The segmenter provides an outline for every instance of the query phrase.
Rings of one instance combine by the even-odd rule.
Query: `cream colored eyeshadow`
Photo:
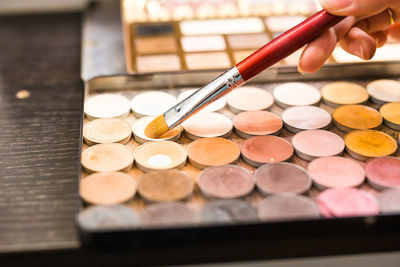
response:
[[[148,56],[138,56],[137,59],[137,69],[142,72],[148,72],[167,71],[171,71],[180,70],[181,68],[180,60],[178,56],[176,55],[150,55]]]
[[[148,91],[150,92],[141,93],[134,97],[131,101],[131,107],[134,114],[139,117],[146,116],[157,116],[161,114],[166,111],[177,103],[177,99],[172,95],[164,92],[154,91]]]
[[[268,28],[269,28],[271,32],[284,32],[295,26],[305,20],[305,16],[272,16],[265,19],[266,24]]]
[[[186,54],[185,59],[186,59],[186,63],[189,69],[199,69],[220,68],[226,68],[230,66],[230,60],[227,54],[223,52],[217,52],[213,53],[198,53]]]
[[[200,137],[221,137],[229,135],[231,133],[233,126],[232,122],[229,118],[224,115],[218,113],[212,112],[207,113],[199,113],[194,115],[187,120],[183,122],[183,126],[187,136],[191,139],[196,139]]]
[[[201,108],[200,112],[211,112],[218,111],[222,109],[226,106],[226,98],[227,97],[223,96],[213,102],[202,109]],[[182,101],[191,95],[196,91],[199,89],[191,89],[186,91],[185,91],[178,96],[178,102],[180,102]]]
[[[273,95],[279,105],[284,107],[291,106],[298,106],[313,105],[319,102],[321,98],[321,95],[318,89],[313,86],[309,85],[305,83],[295,82],[291,82],[287,83],[284,83],[276,87],[273,92]]]
[[[272,95],[267,91],[257,87],[244,86],[234,90],[227,95],[227,103],[231,110],[237,113],[243,111],[261,110],[268,109],[273,104],[274,100]]]
[[[129,99],[121,95],[113,94],[101,94],[89,98],[84,105],[84,110],[85,114],[88,119],[109,118],[121,118],[125,117],[130,113],[129,104]]]
[[[83,128],[83,137],[86,143],[90,145],[101,143],[119,143],[126,144],[130,140],[132,133],[132,129],[128,123],[121,119],[98,119],[88,122]]]
[[[190,36],[182,37],[181,41],[183,50],[187,52],[209,51],[220,51],[225,49],[226,47],[225,41],[223,37],[224,36],[218,35],[216,36]]]
[[[270,39],[266,34],[248,34],[246,35],[231,35],[227,36],[227,37],[229,44],[232,49],[244,49],[259,48],[264,45],[271,40]]]
[[[180,24],[180,28],[183,35],[193,35],[226,34],[252,33],[259,33],[263,31],[264,27],[263,23],[260,19],[256,18],[239,18],[237,19],[224,19],[206,20],[202,20],[182,21]]]
[[[400,102],[400,82],[395,80],[391,80],[384,79],[380,80],[377,80],[372,82],[367,85],[367,90],[370,95],[371,95],[372,99],[375,99],[381,102]]]

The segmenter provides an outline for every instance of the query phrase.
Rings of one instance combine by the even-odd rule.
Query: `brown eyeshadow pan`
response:
[[[138,190],[139,194],[147,200],[152,201],[159,202],[174,201],[184,199],[188,197],[192,194],[194,186],[194,180],[190,177],[184,172],[174,169],[171,170],[157,171],[152,171],[145,174],[140,178],[138,185]]]
[[[268,163],[280,162],[289,160],[292,157],[294,150],[292,146],[289,142],[282,138],[275,136],[258,136],[250,138],[244,141],[240,148],[243,159],[251,166],[258,167],[263,164]]]
[[[135,38],[136,51],[140,54],[150,54],[171,53],[175,53],[177,50],[177,46],[176,41],[174,36],[154,36],[150,37],[139,37]]]

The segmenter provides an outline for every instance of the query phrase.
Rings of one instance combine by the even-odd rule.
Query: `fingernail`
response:
[[[352,4],[352,0],[320,0],[320,4],[325,8],[335,10],[340,10],[345,8],[351,5]]]
[[[300,64],[298,64],[297,69],[299,73],[305,75],[306,73],[302,68]]]

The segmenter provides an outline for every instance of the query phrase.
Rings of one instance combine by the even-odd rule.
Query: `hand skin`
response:
[[[383,46],[386,42],[388,36],[400,40],[400,22],[400,4],[400,0],[320,0],[320,5],[330,13],[342,16],[347,16],[346,18],[316,39],[307,45],[302,54],[298,66],[299,72],[306,73],[311,73],[317,71],[324,63],[333,51],[337,43],[347,52],[366,60],[371,59],[374,55],[377,47]],[[387,8],[391,9],[396,23],[391,25],[390,17]]]

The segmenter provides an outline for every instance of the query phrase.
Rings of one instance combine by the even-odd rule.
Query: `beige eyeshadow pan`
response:
[[[159,55],[151,55],[139,56],[136,58],[136,62],[137,68],[140,72],[154,72],[169,71],[173,71],[180,70],[181,68],[181,64],[178,55],[174,54],[161,54]]]
[[[186,52],[190,52],[211,51],[220,51],[225,50],[226,46],[224,38],[222,35],[214,35],[212,36],[185,36],[181,38],[181,42],[183,50]]]
[[[223,52],[205,52],[203,53],[194,53],[186,54],[185,57],[186,63],[188,68],[194,70],[206,69],[217,68],[226,68],[230,66],[231,65],[229,57],[227,53]]]
[[[226,137],[230,135],[233,127],[232,122],[228,117],[219,113],[213,112],[205,113],[199,113],[194,115],[187,120],[182,123],[185,133],[187,137],[193,140],[203,137]]]
[[[237,35],[228,35],[227,38],[229,44],[231,48],[237,50],[246,49],[259,48],[264,45],[271,40],[270,39],[266,34],[239,34]]]
[[[177,50],[177,46],[176,41],[174,36],[152,36],[150,37],[136,37],[134,41],[135,41],[135,44],[137,53],[141,54],[166,53],[175,53]]]
[[[270,93],[263,89],[257,87],[247,86],[243,86],[240,88],[236,89],[226,95],[228,107],[234,112],[237,113],[244,111],[259,110],[263,110],[267,109],[273,105],[274,99]]]
[[[83,136],[84,140],[88,145],[92,145],[100,143],[117,143],[126,144],[131,139],[132,131],[130,125],[122,119],[97,119],[87,123],[83,128]]]

